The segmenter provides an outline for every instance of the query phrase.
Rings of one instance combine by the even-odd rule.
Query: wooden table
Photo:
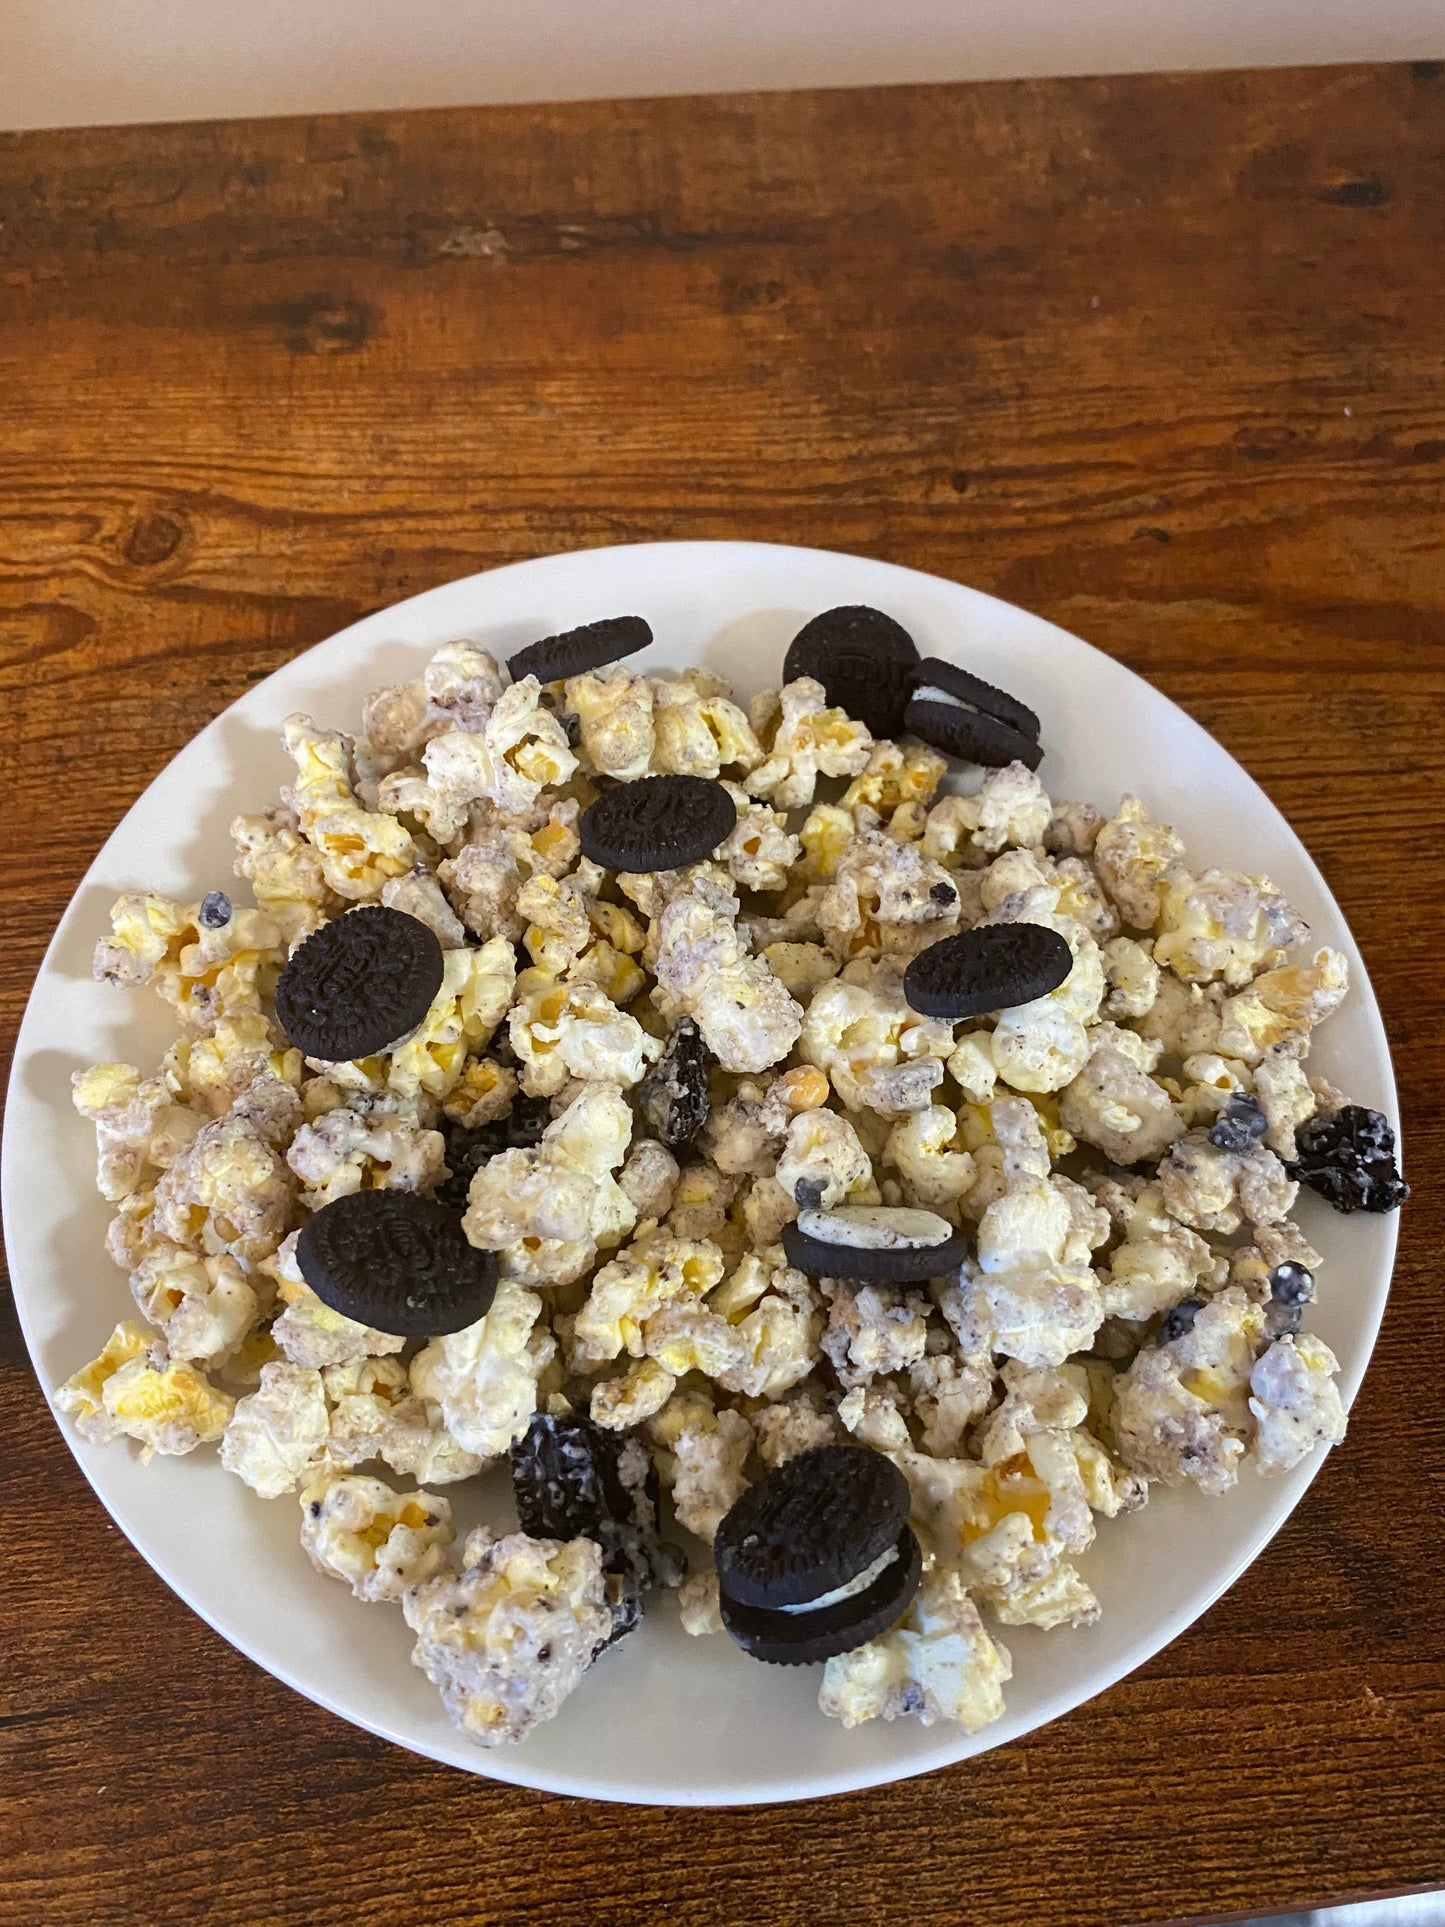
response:
[[[719,1815],[603,1808],[495,1787],[402,1755],[316,1710],[239,1658],[171,1596],[106,1522],[43,1406],[5,1300],[0,1381],[8,1444],[1,1586],[0,1923],[46,1923],[422,1923],[1092,1927],[1309,1901],[1445,1878],[1445,1625],[1440,1588],[1442,1336],[1442,860],[1445,843],[1445,71],[1429,66],[913,89],[57,133],[0,138],[0,668],[4,1028],[11,1035],[48,934],[105,833],[166,760],[243,687],[363,612],[465,572],[552,550],[652,538],[755,536],[869,552],[977,584],[1070,626],[1147,675],[1217,734],[1269,790],[1318,856],[1360,939],[1395,1043],[1414,1186],[1390,1310],[1349,1438],[1275,1545],[1204,1620],[1133,1677],[1044,1732],[940,1776],[826,1803]]]

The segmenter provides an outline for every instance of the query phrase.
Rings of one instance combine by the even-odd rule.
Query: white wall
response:
[[[1445,57],[1445,0],[0,0],[0,128],[965,78]]]

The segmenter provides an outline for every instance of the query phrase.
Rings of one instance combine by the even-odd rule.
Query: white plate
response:
[[[1376,1003],[1343,917],[1306,851],[1262,792],[1224,750],[1160,693],[1081,641],[1028,613],[947,581],[855,556],[746,543],[677,543],[601,549],[526,562],[444,586],[353,625],[257,685],[201,733],[150,786],[101,851],[57,930],[24,1019],[11,1083],[4,1163],[5,1218],[15,1294],[38,1376],[49,1391],[95,1353],[131,1300],[101,1247],[108,1211],[93,1189],[93,1130],[70,1107],[70,1072],[97,1059],[155,1063],[174,1035],[167,1008],[147,993],[127,997],[90,980],[90,953],[118,893],[140,885],[191,899],[230,880],[229,818],[271,803],[289,771],[277,728],[297,708],[332,726],[355,728],[364,691],[415,673],[440,642],[465,633],[503,656],[539,636],[612,612],[642,612],[660,639],[642,660],[650,666],[713,665],[747,693],[777,678],[785,647],[804,619],[833,604],[872,603],[902,620],[926,654],[953,656],[1027,700],[1043,715],[1048,790],[1110,807],[1130,788],[1183,834],[1192,857],[1270,873],[1323,940],[1349,956],[1352,997],[1322,1034],[1314,1063],[1357,1100],[1396,1115],[1389,1055]],[[1005,1631],[1016,1664],[1004,1718],[978,1737],[907,1721],[846,1731],[816,1711],[817,1670],[762,1668],[723,1639],[689,1640],[671,1602],[590,1676],[557,1720],[514,1749],[482,1753],[448,1727],[434,1690],[408,1662],[410,1638],[398,1611],[364,1605],[312,1569],[299,1547],[296,1501],[260,1502],[207,1451],[142,1467],[132,1446],[86,1447],[65,1427],[65,1438],[110,1514],[160,1576],[223,1636],[274,1675],[341,1716],[416,1752],[509,1782],[595,1798],[689,1805],[796,1799],[864,1787],[949,1764],[1033,1730],[1101,1691],[1175,1638],[1253,1561],[1303,1495],[1320,1458],[1271,1483],[1252,1475],[1221,1501],[1159,1492],[1143,1512],[1101,1527],[1084,1569],[1105,1607],[1101,1623],[1088,1631]],[[1385,1300],[1396,1236],[1396,1218],[1343,1218],[1307,1197],[1301,1222],[1328,1258],[1313,1326],[1339,1355],[1347,1400],[1363,1375]]]

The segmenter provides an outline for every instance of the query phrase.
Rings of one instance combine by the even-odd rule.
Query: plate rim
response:
[[[695,1808],[774,1805],[864,1790],[930,1774],[1043,1729],[1138,1670],[1205,1614],[1264,1551],[1297,1509],[1330,1453],[1317,1450],[1290,1475],[1289,1502],[1266,1524],[1251,1529],[1190,1603],[1159,1621],[1116,1663],[1083,1665],[1084,1689],[1062,1688],[1045,1701],[1044,1711],[1021,1730],[1000,1732],[1008,1717],[975,1736],[945,1726],[927,1729],[957,1738],[927,1761],[872,1764],[815,1773],[783,1789],[713,1791],[644,1780],[621,1787],[600,1784],[586,1775],[528,1770],[525,1747],[477,1753],[475,1764],[345,1704],[256,1650],[254,1642],[223,1627],[186,1582],[164,1568],[158,1555],[136,1538],[114,1508],[98,1476],[103,1462],[62,1420],[39,1362],[40,1341],[31,1328],[16,1259],[17,1154],[12,1150],[14,1118],[37,1103],[21,1084],[42,994],[55,954],[67,937],[80,900],[102,869],[130,821],[185,753],[283,674],[362,631],[374,633],[386,619],[452,598],[472,584],[527,572],[566,569],[605,555],[706,555],[714,565],[724,554],[800,557],[825,566],[841,560],[932,587],[1048,630],[1131,680],[1228,759],[1267,816],[1278,821],[1293,841],[1321,898],[1332,906],[1353,950],[1351,992],[1379,1037],[1380,1104],[1394,1124],[1401,1154],[1399,1105],[1389,1041],[1371,979],[1344,912],[1304,840],[1242,762],[1178,703],[1127,664],[1047,617],[950,577],[851,551],[794,544],[724,538],[605,544],[529,557],[462,575],[367,613],[294,655],[218,711],[172,755],[116,822],[77,883],[44,950],[18,1026],[6,1095],[6,1127],[0,1149],[0,1202],[14,1306],[38,1388],[69,1452],[113,1523],[164,1585],[228,1645],[314,1705],[406,1751],[502,1784],[618,1804]],[[1341,1373],[1342,1401],[1351,1409],[1372,1357],[1391,1288],[1398,1243],[1398,1212],[1383,1222],[1386,1242],[1377,1304],[1358,1326],[1362,1342],[1358,1371]]]

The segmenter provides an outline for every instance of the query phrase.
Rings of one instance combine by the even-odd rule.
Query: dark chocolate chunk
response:
[[[1037,743],[1041,729],[1040,718],[1028,705],[955,664],[939,658],[927,658],[918,665],[912,679],[914,693],[929,689],[940,690],[979,715],[991,719]]]
[[[1296,1129],[1297,1158],[1288,1168],[1290,1175],[1317,1191],[1339,1212],[1384,1213],[1398,1208],[1411,1194],[1395,1163],[1395,1135],[1384,1115],[1362,1106],[1348,1105],[1335,1113],[1317,1115]]]
[[[1209,1131],[1209,1142],[1216,1148],[1231,1152],[1246,1153],[1268,1129],[1268,1119],[1255,1097],[1236,1092],[1229,1100]]]
[[[783,674],[784,683],[808,676],[822,684],[830,704],[842,708],[852,717],[864,723],[875,737],[894,738],[901,733],[911,678],[918,662],[918,651],[909,633],[892,618],[865,605],[832,608],[811,619],[796,635],[785,656]]]
[[[497,1263],[493,1253],[476,1249],[467,1241],[459,1214],[442,1203],[400,1190],[374,1189],[343,1196],[319,1209],[301,1230],[295,1251],[303,1278],[317,1297],[336,1312],[382,1332],[410,1337],[429,1337],[454,1332],[476,1323],[488,1312],[496,1289]]]
[[[806,1603],[852,1581],[896,1543],[909,1515],[910,1497],[907,1479],[886,1455],[861,1445],[817,1447],[794,1456],[747,1489],[720,1523],[713,1548],[721,1593],[737,1605],[771,1610]]]
[[[444,979],[442,944],[427,925],[400,910],[374,905],[348,912],[325,923],[295,950],[282,972],[276,990],[276,1015],[288,1038],[310,1058],[326,1062],[355,1060],[388,1050],[412,1032],[424,1018]]]
[[[1065,981],[1074,965],[1067,939],[1048,926],[1022,922],[985,925],[947,937],[919,953],[908,965],[904,977],[904,996],[910,1007],[927,1017],[957,1020],[1023,1004],[1050,993]]]
[[[723,1626],[738,1645],[752,1657],[771,1664],[798,1665],[817,1663],[851,1651],[884,1633],[902,1617],[920,1587],[922,1568],[921,1549],[913,1532],[905,1526],[897,1542],[896,1556],[869,1585],[858,1593],[813,1611],[794,1613],[743,1606],[724,1593],[719,1597]]]
[[[213,930],[223,928],[231,921],[233,910],[231,899],[222,891],[211,891],[204,898],[199,908],[198,921],[202,927]]]
[[[695,1019],[684,1015],[669,1036],[662,1056],[636,1089],[638,1106],[657,1137],[666,1145],[675,1149],[691,1145],[709,1114],[708,1066],[710,1057]]]
[[[466,1207],[472,1177],[490,1158],[508,1149],[531,1148],[538,1144],[552,1119],[549,1099],[517,1095],[506,1116],[472,1128],[455,1122],[446,1129],[446,1161],[450,1175],[433,1189],[436,1198],[462,1212]]]
[[[655,775],[615,786],[596,799],[581,815],[579,829],[582,852],[591,860],[611,870],[636,873],[676,869],[704,860],[726,839],[737,823],[737,806],[723,784],[709,779],[676,775]]]
[[[858,1282],[903,1284],[944,1277],[956,1272],[970,1252],[970,1234],[962,1230],[939,1244],[906,1247],[876,1248],[825,1240],[805,1234],[795,1222],[784,1225],[780,1238],[790,1265],[814,1277],[826,1277]]]
[[[638,616],[622,616],[598,620],[543,639],[528,646],[509,659],[508,668],[514,683],[531,674],[544,684],[593,671],[648,647],[654,635],[646,620]]]
[[[1268,1279],[1272,1298],[1282,1304],[1295,1305],[1311,1301],[1315,1294],[1315,1281],[1312,1273],[1306,1266],[1294,1261],[1286,1261],[1269,1270]]]
[[[1189,1297],[1182,1300],[1164,1315],[1155,1333],[1155,1343],[1163,1347],[1172,1344],[1192,1330],[1199,1311],[1203,1309],[1204,1301],[1196,1297]]]
[[[649,1453],[637,1438],[604,1430],[585,1417],[536,1413],[523,1438],[510,1447],[509,1458],[519,1525],[530,1536],[563,1540],[587,1536],[602,1546],[604,1570],[622,1579],[621,1595],[635,1594],[657,1584],[676,1585],[682,1574],[681,1556],[658,1539],[658,1478]]]

